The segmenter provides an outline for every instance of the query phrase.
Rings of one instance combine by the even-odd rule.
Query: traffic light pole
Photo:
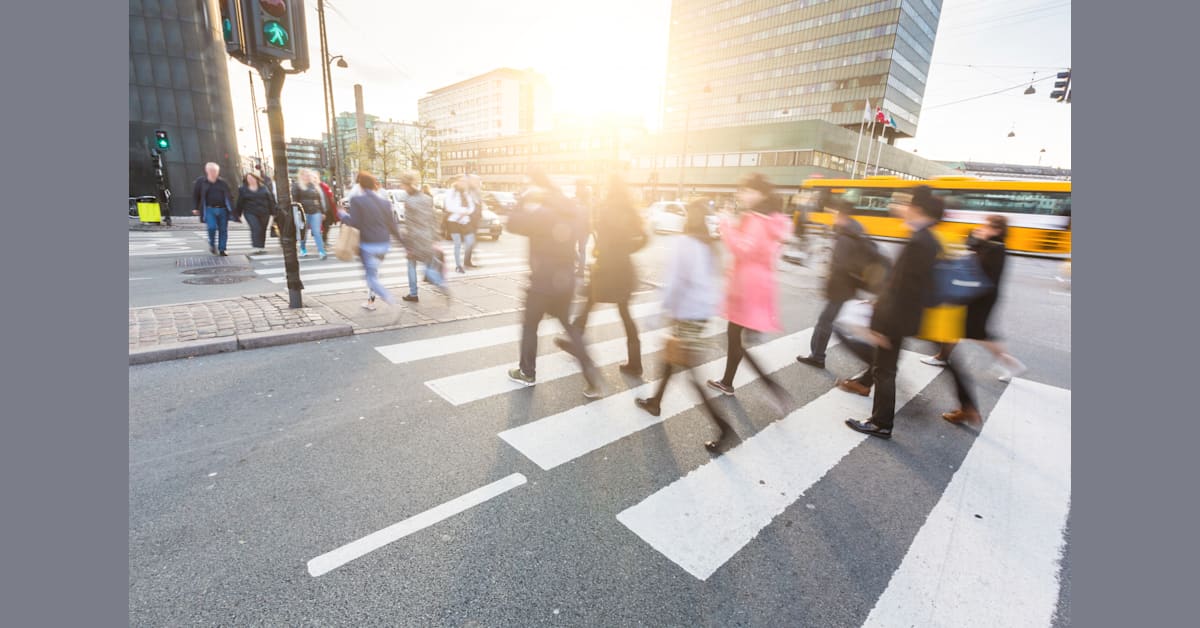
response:
[[[283,251],[284,265],[289,295],[289,307],[294,309],[303,307],[301,296],[303,285],[300,278],[296,242],[296,230],[291,203],[284,126],[281,104],[281,94],[286,74],[278,61],[264,61],[259,62],[258,70],[266,88],[266,104],[277,192],[277,203],[275,219],[280,231],[279,239]]]

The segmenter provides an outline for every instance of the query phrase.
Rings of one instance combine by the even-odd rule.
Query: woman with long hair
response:
[[[740,205],[744,210],[736,221],[727,218],[721,221],[720,233],[734,260],[726,287],[725,316],[728,322],[727,333],[728,352],[724,376],[719,380],[708,380],[708,386],[726,395],[734,395],[734,377],[743,357],[768,385],[782,405],[787,397],[782,387],[772,379],[743,348],[743,331],[772,332],[783,330],[779,321],[775,267],[781,243],[793,228],[789,217],[781,213],[781,201],[775,194],[773,185],[761,174],[753,173],[741,178],[737,194]]]
[[[243,184],[239,189],[238,198],[236,204],[236,213],[244,215],[251,234],[251,244],[255,255],[265,253],[265,244],[267,224],[275,209],[275,198],[258,174],[250,172],[244,176]]]
[[[311,234],[317,246],[319,255],[322,260],[327,258],[321,231],[326,200],[315,175],[310,169],[299,169],[292,193],[292,200],[301,204],[305,215],[305,224],[307,228],[307,232]],[[301,238],[300,245],[300,256],[307,256],[306,244],[307,240],[307,233],[303,233]]]
[[[706,220],[712,205],[708,200],[695,200],[686,207],[687,216],[683,234],[674,244],[674,250],[667,263],[667,269],[663,284],[663,306],[672,322],[672,334],[668,342],[663,374],[653,397],[635,399],[636,405],[656,417],[662,412],[660,406],[668,381],[676,370],[686,370],[692,386],[719,431],[718,437],[705,443],[705,447],[712,451],[719,451],[733,430],[720,416],[706,394],[693,368],[703,344],[702,338],[707,321],[716,314],[719,289],[717,281],[719,256],[716,242],[710,234]]]
[[[370,173],[360,172],[355,180],[365,193],[350,197],[348,210],[339,213],[342,223],[360,231],[360,254],[370,295],[362,308],[374,311],[374,295],[377,295],[390,305],[395,304],[395,300],[379,279],[379,268],[390,248],[391,239],[403,240],[393,215],[390,202],[375,191],[379,190],[379,183]]]
[[[612,175],[609,180],[607,195],[595,215],[596,242],[593,251],[596,261],[588,288],[587,301],[572,323],[582,334],[591,310],[596,303],[615,303],[624,326],[627,339],[627,362],[619,367],[622,372],[636,376],[642,375],[641,349],[638,329],[629,309],[630,298],[637,284],[637,276],[631,256],[646,244],[647,239],[641,217],[635,206],[631,191],[623,179],[617,175]],[[557,338],[556,343],[561,348],[568,343],[566,338]]]

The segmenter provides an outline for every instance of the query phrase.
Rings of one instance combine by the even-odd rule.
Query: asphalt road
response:
[[[917,363],[901,370],[918,381],[913,399],[899,410],[895,438],[851,444],[802,487],[770,475],[772,468],[818,463],[817,438],[788,441],[779,430],[797,421],[783,418],[842,393],[831,389],[837,376],[850,376],[861,367],[843,346],[830,348],[827,372],[794,362],[808,343],[788,336],[811,327],[822,306],[818,279],[806,269],[785,264],[779,273],[785,333],[767,335],[751,353],[783,357],[775,376],[794,396],[785,408],[774,407],[761,380],[738,387],[737,396],[716,399],[747,449],[773,452],[759,468],[731,454],[714,460],[700,444],[712,435],[711,425],[679,377],[666,395],[685,401],[681,414],[606,439],[606,429],[646,419],[627,399],[640,381],[617,371],[618,357],[603,367],[607,398],[586,403],[579,374],[551,379],[556,351],[549,335],[541,336],[538,386],[492,394],[489,389],[516,360],[515,314],[130,368],[129,517],[130,620],[132,625],[659,626],[828,626],[897,625],[903,615],[885,612],[889,584],[915,563],[905,557],[921,544],[938,508],[954,507],[953,478],[963,482],[980,429],[948,424],[937,415],[956,406],[948,373]],[[957,352],[972,375],[988,429],[1003,398],[1042,385],[1070,393],[1070,294],[1054,278],[1056,262],[1014,257],[994,325],[1030,370],[1012,385],[996,381],[985,350],[964,344]],[[709,525],[728,532],[712,545],[728,547],[738,528],[725,522],[755,508],[752,490],[780,491],[783,503],[723,560],[701,550],[692,560],[716,566],[704,579],[618,518],[678,482],[697,480],[714,469],[721,478],[688,497],[698,501],[744,474],[762,472],[758,487],[742,487],[663,545],[670,545]],[[1013,582],[987,578],[1005,559],[971,563],[981,580],[968,601],[974,626],[1004,625],[982,600],[991,595],[1017,595]],[[312,560],[406,520],[409,533],[317,576],[309,569]],[[1069,624],[1069,542],[1061,565],[1042,575],[1064,583],[1033,591],[1050,599],[1048,626]],[[439,513],[508,478],[507,490],[423,527],[420,513]],[[802,422],[822,438],[854,433],[839,425],[846,415],[816,415]],[[619,322],[589,327],[588,342],[623,341]],[[647,269],[658,265],[669,236],[639,254]],[[661,353],[646,352],[646,381],[657,380]],[[722,359],[725,335],[718,332],[708,359]],[[932,354],[929,343],[908,340],[906,350]],[[937,587],[966,578],[935,572]],[[638,322],[643,332],[661,325],[650,315]],[[666,503],[651,519],[680,515]],[[376,348],[396,346],[397,364]],[[1033,492],[1011,475],[1018,496]],[[993,544],[1002,557],[1023,552]],[[521,444],[519,427],[538,437]],[[1025,595],[1006,606],[1033,606]],[[1026,418],[1042,421],[1036,403]]]

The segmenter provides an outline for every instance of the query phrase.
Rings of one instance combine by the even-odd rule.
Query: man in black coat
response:
[[[205,167],[206,175],[196,179],[193,188],[193,214],[202,215],[207,227],[210,251],[214,255],[226,256],[226,249],[228,237],[228,223],[233,215],[234,203],[232,191],[228,183],[219,177],[220,166],[213,162],[208,162]]]
[[[902,340],[919,332],[924,311],[933,292],[933,269],[942,248],[930,228],[941,220],[944,205],[927,186],[919,186],[913,192],[911,200],[897,198],[892,202],[911,231],[911,236],[899,255],[887,282],[876,303],[870,326],[873,344],[876,348],[872,367],[867,376],[874,382],[852,381],[838,383],[840,388],[861,394],[853,385],[869,390],[871,382],[876,387],[872,413],[867,420],[846,419],[847,426],[857,431],[886,439],[891,437],[895,408],[895,381]]]
[[[819,317],[811,338],[809,356],[797,356],[798,361],[820,368],[825,368],[826,351],[833,329],[833,323],[845,302],[855,297],[860,284],[856,273],[862,265],[866,247],[870,245],[866,238],[862,225],[851,217],[853,206],[847,201],[836,199],[826,203],[826,207],[835,211],[834,230],[836,237],[825,291],[827,303]]]
[[[567,351],[580,360],[587,386],[584,393],[586,398],[598,398],[601,394],[596,370],[585,349],[581,329],[571,325],[568,316],[575,289],[574,262],[580,227],[579,207],[564,195],[543,173],[537,172],[530,175],[533,183],[539,190],[523,196],[516,210],[510,214],[507,227],[511,233],[528,236],[529,240],[530,285],[526,296],[519,367],[508,372],[510,379],[530,387],[536,383],[537,331],[543,317],[548,314],[559,320],[569,337]]]

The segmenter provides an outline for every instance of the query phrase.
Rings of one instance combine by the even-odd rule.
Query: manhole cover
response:
[[[252,270],[250,266],[230,266],[201,267],[197,268],[192,268],[182,271],[183,274],[192,275],[206,275],[245,272]]]
[[[240,275],[218,274],[212,275],[199,276],[184,280],[183,283],[194,285],[208,285],[231,284],[248,281],[254,279],[254,275]]]
[[[175,265],[180,268],[219,267],[227,266],[244,265],[249,262],[248,258],[244,255],[237,255],[226,257],[208,255],[204,256],[197,256],[178,258]]]

